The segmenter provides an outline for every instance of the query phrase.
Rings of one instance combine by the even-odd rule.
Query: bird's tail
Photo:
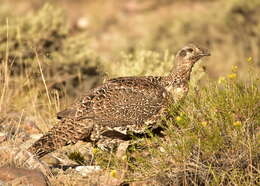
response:
[[[93,128],[93,126],[90,121],[77,121],[69,119],[62,119],[61,122],[56,125],[48,132],[44,135],[38,140],[30,147],[29,147],[28,151],[32,153],[37,157],[40,158],[51,152],[52,152],[68,144],[72,144],[82,139],[88,138],[90,135]]]

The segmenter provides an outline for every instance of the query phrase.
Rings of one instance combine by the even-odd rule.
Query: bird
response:
[[[189,88],[189,82],[193,66],[200,59],[205,56],[210,56],[210,52],[206,49],[193,44],[188,44],[178,51],[175,58],[175,65],[167,76],[144,76],[122,77],[114,78],[107,81],[101,85],[88,91],[65,110],[57,113],[58,122],[45,134],[28,148],[29,152],[40,158],[68,144],[74,144],[81,140],[87,141],[101,146],[106,143],[113,144],[121,140],[125,140],[130,132],[141,132],[148,128],[152,128],[159,119],[165,114],[168,106],[181,100],[187,95]]]

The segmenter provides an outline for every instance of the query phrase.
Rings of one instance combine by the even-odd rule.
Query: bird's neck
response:
[[[193,65],[193,63],[182,61],[176,61],[176,67],[172,69],[172,70],[168,76],[165,76],[165,83],[166,81],[168,85],[172,85],[173,87],[177,87],[188,86]]]
[[[189,88],[189,82],[193,64],[189,62],[190,63],[181,62],[177,61],[176,66],[176,67],[172,69],[171,73],[167,76],[165,76],[163,81],[164,83],[164,85],[163,85],[170,94],[175,99],[173,100],[178,101],[187,95]]]

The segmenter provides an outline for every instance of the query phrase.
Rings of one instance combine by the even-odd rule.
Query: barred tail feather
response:
[[[69,144],[73,144],[80,140],[82,140],[90,136],[93,126],[91,120],[85,121],[87,120],[74,121],[76,120],[68,119],[66,118],[56,125],[48,132],[38,140],[30,147],[29,147],[28,151],[32,153],[39,158],[40,158],[51,152],[52,152],[64,146]]]

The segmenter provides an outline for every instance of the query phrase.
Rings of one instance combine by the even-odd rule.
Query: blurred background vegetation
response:
[[[24,108],[32,96],[36,98],[46,97],[40,107],[48,102],[50,106],[53,102],[52,98],[57,101],[54,113],[70,103],[74,98],[85,90],[93,87],[108,78],[118,76],[143,75],[160,75],[168,73],[172,65],[176,51],[188,43],[193,42],[210,49],[212,54],[207,60],[206,68],[198,68],[199,75],[206,70],[206,76],[215,80],[231,72],[233,67],[239,68],[239,75],[241,79],[248,79],[249,74],[245,67],[248,60],[254,61],[256,70],[260,70],[260,0],[198,0],[194,1],[188,0],[130,0],[126,1],[114,0],[98,0],[94,1],[86,0],[1,0],[0,11],[0,50],[1,86],[8,87],[8,91],[4,89],[1,93],[0,109],[3,110],[8,105],[21,105],[14,109]],[[22,94],[25,99],[19,99]],[[201,75],[196,79],[203,79]],[[7,104],[3,104],[4,97]],[[66,102],[60,105],[59,101]]]
[[[207,70],[210,77],[216,78],[230,71],[231,65],[243,66],[247,58],[251,57],[258,62],[260,57],[260,19],[260,2],[256,0],[198,0],[194,1],[186,0],[164,0],[160,1],[152,0],[131,0],[127,1],[113,0],[108,1],[100,0],[93,1],[85,0],[79,0],[75,1],[67,0],[26,0],[21,1],[15,0],[2,0],[0,8],[0,55],[3,60],[6,52],[7,30],[8,28],[9,54],[9,60],[13,62],[13,73],[21,73],[34,65],[35,49],[44,65],[45,72],[50,78],[54,76],[57,82],[57,77],[66,77],[73,79],[75,74],[81,73],[83,80],[85,75],[96,75],[95,67],[99,67],[103,71],[112,76],[122,75],[119,71],[124,60],[122,53],[140,55],[140,50],[151,50],[157,52],[168,50],[170,54],[174,54],[179,48],[188,43],[193,42],[212,49],[212,56],[207,64]],[[164,64],[167,72],[169,66]],[[149,59],[155,57],[150,55]]]
[[[3,111],[6,105],[15,105],[19,102],[19,106],[13,109],[25,108],[27,103],[40,97],[46,98],[40,105],[53,104],[51,98],[66,103],[64,104],[56,103],[54,114],[58,109],[71,103],[74,98],[85,90],[95,86],[105,79],[117,76],[144,75],[160,75],[168,73],[172,65],[176,51],[188,43],[192,42],[211,49],[212,56],[207,61],[205,74],[210,78],[216,79],[229,73],[234,65],[239,69],[239,75],[241,79],[248,79],[248,72],[244,67],[249,57],[256,63],[256,69],[260,69],[260,0],[198,0],[194,1],[188,0],[130,0],[126,1],[114,0],[97,0],[93,1],[87,0],[1,0],[0,11],[0,50],[1,86],[9,87],[8,91],[1,92],[2,98],[0,109]],[[205,68],[199,68],[199,74],[205,71]],[[3,104],[4,97],[7,104]],[[19,98],[24,95],[24,99]],[[61,97],[66,99],[56,99]]]
[[[145,155],[143,150],[132,155],[141,166],[131,167],[135,173],[134,177],[157,175],[163,174],[162,180],[177,180],[174,176],[180,177],[190,175],[198,175],[198,180],[208,184],[213,174],[215,181],[215,185],[226,185],[226,180],[233,178],[233,185],[247,185],[259,181],[259,122],[260,38],[260,0],[254,0],[95,0],[1,0],[0,8],[0,131],[14,134],[19,137],[19,131],[14,129],[33,124],[37,125],[37,133],[44,133],[55,123],[56,113],[71,104],[78,95],[82,95],[84,91],[97,85],[108,78],[120,76],[145,75],[163,75],[168,73],[172,67],[176,51],[188,43],[192,42],[210,49],[212,56],[202,60],[206,63],[200,63],[195,69],[196,76],[192,80],[193,89],[183,106],[183,115],[173,112],[174,108],[169,108],[169,112],[179,120],[168,121],[173,127],[166,131],[168,137],[164,143],[161,138],[150,139],[168,151],[161,152],[157,146],[153,147],[148,146],[149,140],[143,145],[150,147],[151,161]],[[197,91],[198,79],[205,86]],[[101,152],[101,162],[112,155],[105,155]],[[195,167],[193,160],[194,151],[198,156]],[[175,163],[169,163],[173,166],[168,170],[169,162],[174,160],[168,158],[174,158]],[[118,170],[122,170],[122,166],[118,165]],[[20,141],[16,138],[15,144]]]

